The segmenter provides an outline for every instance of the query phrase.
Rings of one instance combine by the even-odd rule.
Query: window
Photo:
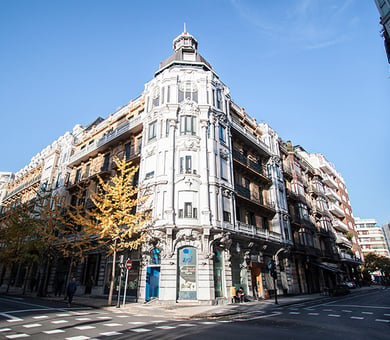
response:
[[[127,143],[126,145],[125,143],[125,154],[126,160],[129,160],[131,156],[131,143]]]
[[[109,153],[105,155],[104,158],[103,165],[101,171],[108,171],[109,169],[110,154]]]
[[[164,99],[165,95],[165,87],[162,87],[161,92],[162,90],[161,97],[161,103],[164,104],[165,97]]]
[[[192,100],[196,102],[198,102],[198,90],[196,84],[190,81],[185,81],[187,82],[182,83],[179,85],[178,94],[178,103],[182,102],[187,99]]]
[[[85,178],[88,178],[90,170],[90,164],[87,164],[86,167],[85,174]]]
[[[187,174],[192,172],[192,157],[187,155],[188,156],[182,157],[180,159],[180,173],[185,173]]]
[[[168,119],[166,120],[165,133],[166,137],[170,136],[169,135],[169,132],[170,124]]]
[[[77,169],[75,177],[75,182],[73,183],[76,183],[80,181],[81,173],[81,169]]]
[[[180,119],[180,134],[183,135],[195,135],[196,133],[196,117],[192,116],[181,116]]]
[[[184,211],[183,209],[179,209],[179,218],[197,218],[197,208],[193,208],[191,202],[185,202],[184,205]]]
[[[150,255],[151,257],[151,264],[161,264],[161,260],[160,251],[158,248],[153,248]]]
[[[153,96],[152,102],[152,106],[155,107],[159,106],[160,102],[160,89],[157,87],[156,87],[153,92],[152,96]]]
[[[248,211],[247,214],[247,223],[250,225],[256,226],[256,220],[255,213],[251,211]]]
[[[221,178],[227,180],[228,178],[228,169],[227,162],[226,160],[221,158]]]
[[[217,89],[216,94],[216,106],[218,109],[222,109],[222,93],[221,89]]]
[[[231,222],[231,213],[227,211],[223,211],[223,220],[226,222]]]
[[[226,128],[224,126],[220,125],[219,128],[219,138],[220,142],[225,143],[226,143]]]
[[[148,139],[151,140],[155,138],[156,138],[157,128],[157,121],[155,121],[149,124],[149,132]]]
[[[153,171],[146,173],[145,178],[145,179],[149,179],[153,177],[154,177],[154,171]]]

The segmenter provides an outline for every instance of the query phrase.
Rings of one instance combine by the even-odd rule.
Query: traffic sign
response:
[[[132,268],[132,260],[130,259],[128,259],[125,264],[126,269],[129,270]]]

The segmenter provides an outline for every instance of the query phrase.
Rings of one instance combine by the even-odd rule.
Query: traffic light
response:
[[[272,259],[270,262],[269,260],[268,267],[269,271],[271,276],[275,279],[277,278],[276,265],[274,261]]]

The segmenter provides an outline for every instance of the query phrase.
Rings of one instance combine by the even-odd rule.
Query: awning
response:
[[[327,270],[331,272],[339,273],[343,273],[345,272],[339,269],[339,268],[328,266],[323,264],[315,263],[310,263],[321,268],[325,270]]]

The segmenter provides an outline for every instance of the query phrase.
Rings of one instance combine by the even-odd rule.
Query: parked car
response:
[[[341,283],[341,284],[346,286],[351,289],[357,288],[356,287],[356,283],[353,281],[345,281]]]

